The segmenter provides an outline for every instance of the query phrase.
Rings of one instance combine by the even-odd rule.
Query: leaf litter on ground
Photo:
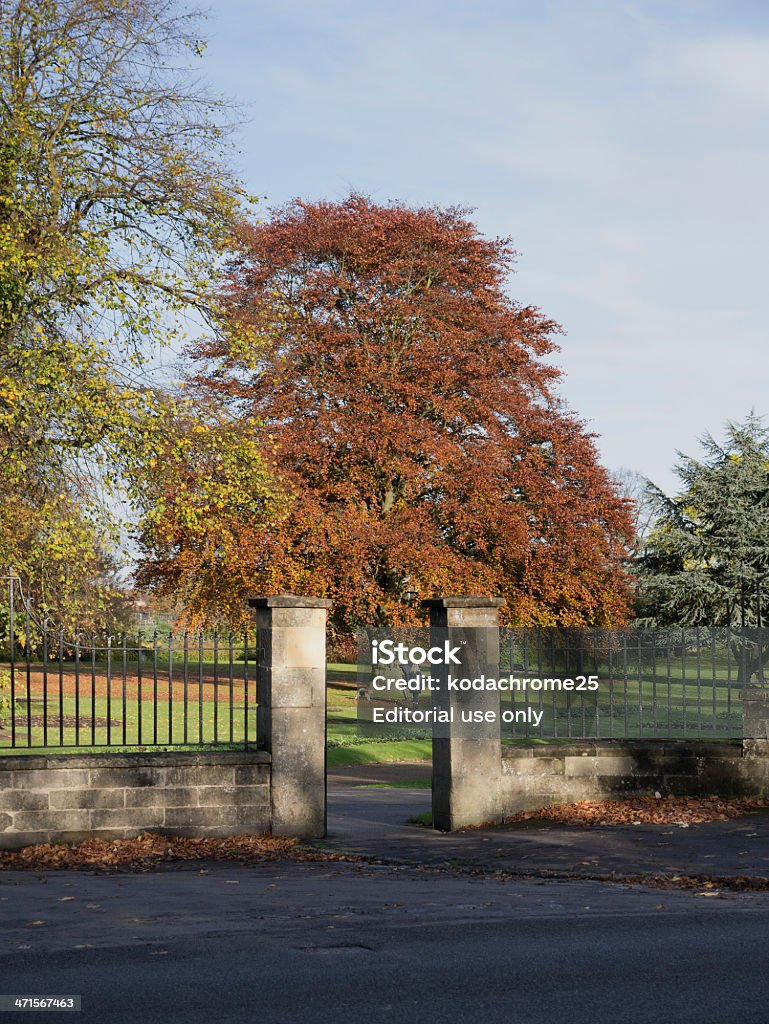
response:
[[[181,838],[152,833],[144,833],[133,839],[89,839],[76,844],[36,844],[17,851],[0,851],[0,870],[54,870],[70,868],[101,871],[120,870],[146,871],[173,862],[214,860],[244,863],[279,861],[311,862],[316,861],[347,861],[356,859],[345,855],[311,849],[301,845],[297,839],[266,834],[237,836],[224,838]]]
[[[715,821],[728,820],[769,808],[769,801],[750,798],[727,798],[715,796],[693,797],[667,796],[641,796],[621,800],[585,801],[557,804],[519,813],[506,819],[505,824],[537,819],[566,825],[589,826],[653,824],[676,825],[681,827]]]

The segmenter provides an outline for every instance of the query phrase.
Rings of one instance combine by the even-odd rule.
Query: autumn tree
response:
[[[170,599],[178,607],[177,621],[187,626],[236,624],[244,620],[247,613],[246,595],[255,591],[253,554],[263,549],[265,528],[276,526],[287,505],[262,456],[263,439],[249,420],[235,422],[226,409],[180,402],[159,420],[155,433],[155,456],[138,464],[137,503],[142,510],[140,538],[145,549],[151,542],[154,561],[141,566],[138,581],[154,591],[155,597]]]
[[[109,524],[109,506],[103,502],[103,486],[121,480],[125,463],[146,455],[160,407],[167,407],[163,378],[149,374],[159,347],[173,345],[192,321],[207,322],[215,305],[211,274],[226,246],[233,220],[243,216],[243,191],[227,169],[228,117],[225,105],[196,84],[191,67],[201,51],[195,16],[168,0],[5,0],[0,6],[0,554],[34,582],[40,597],[66,607],[75,596],[65,583],[72,572],[49,573],[69,551],[77,568],[80,548],[98,544]]]
[[[118,561],[105,542],[100,539],[92,521],[85,515],[80,503],[65,492],[46,494],[42,505],[39,494],[28,495],[21,491],[5,495],[0,522],[0,601],[0,635],[6,637],[10,610],[9,589],[11,577],[18,579],[15,592],[23,594],[24,600],[17,603],[23,621],[24,602],[33,602],[29,609],[37,620],[47,620],[66,631],[69,637],[80,631],[128,628],[132,623],[129,594]],[[23,642],[23,630],[18,636],[18,642]]]
[[[231,267],[225,302],[228,328],[191,349],[196,365],[190,390],[209,406],[221,408],[267,452],[271,471],[292,500],[279,522],[237,534],[213,556],[204,542],[158,521],[146,524],[144,577],[168,588],[206,572],[236,593],[289,591],[330,596],[337,625],[410,622],[417,616],[409,595],[489,593],[506,597],[508,617],[519,623],[575,625],[624,621],[629,603],[622,562],[630,527],[628,509],[599,463],[592,438],[556,396],[559,372],[548,363],[558,327],[536,309],[513,301],[505,290],[515,255],[508,240],[485,240],[463,210],[379,205],[357,194],[340,203],[292,202],[266,222],[242,229],[240,254]]]

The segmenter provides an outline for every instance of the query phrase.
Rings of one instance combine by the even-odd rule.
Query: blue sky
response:
[[[520,254],[510,293],[522,303],[538,305],[565,328],[557,361],[566,373],[561,392],[597,434],[606,466],[633,468],[671,489],[676,448],[695,455],[696,437],[750,411],[769,415],[769,267],[766,256],[769,219],[769,7],[746,0],[637,2],[594,0],[435,2],[431,0],[277,0],[264,4],[219,0],[205,23],[209,44],[204,64],[207,82],[243,105],[239,166],[250,190],[266,197],[265,209],[295,196],[336,199],[355,189],[380,200],[475,207],[474,220],[486,235],[511,235]]]

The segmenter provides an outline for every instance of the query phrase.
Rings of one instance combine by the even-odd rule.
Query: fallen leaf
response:
[[[675,825],[681,828],[687,828],[694,824],[735,818],[769,807],[769,802],[750,798],[724,798],[716,796],[695,797],[659,796],[656,792],[654,797],[634,797],[621,800],[589,801],[578,801],[567,804],[557,804],[531,811],[522,812],[507,819],[510,822],[539,819],[571,825],[631,825],[648,824]]]
[[[95,871],[134,870],[145,871],[168,861],[215,860],[246,863],[286,860],[303,862],[356,862],[361,859],[353,855],[324,852],[301,846],[296,838],[264,834],[243,835],[217,839],[209,838],[182,838],[153,833],[144,833],[136,838],[115,840],[90,839],[74,845],[58,844],[38,844],[15,851],[0,851],[0,869],[45,871],[72,868]]]

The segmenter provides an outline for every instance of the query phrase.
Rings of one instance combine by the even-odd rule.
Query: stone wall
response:
[[[147,830],[182,836],[216,837],[262,832],[316,839],[325,835],[326,811],[325,762],[326,667],[325,634],[328,600],[294,595],[281,595],[250,600],[260,640],[260,659],[257,667],[258,751],[239,752],[210,750],[190,753],[147,753],[38,756],[32,754],[0,757],[0,848],[11,849],[41,842],[72,842],[91,837],[131,837]]]
[[[270,831],[272,822],[270,790],[271,757],[263,751],[111,755],[11,756],[0,759],[0,848],[13,849],[40,842],[73,842],[92,837],[128,838],[150,830],[178,836],[216,837]]]
[[[499,718],[500,694],[481,690],[454,693],[446,698],[446,707],[495,713],[494,723],[477,736],[467,737],[461,728],[451,725],[449,735],[433,738],[433,822],[437,829],[453,830],[502,820],[522,811],[540,808],[554,803],[610,798],[628,794],[739,795],[769,798],[769,689],[753,688],[745,697],[745,736],[757,737],[731,743],[660,740],[627,741],[613,740],[521,746],[503,745]],[[446,597],[423,603],[429,610],[431,627],[469,645],[477,643],[480,649],[471,653],[479,671],[495,677],[499,674],[499,650],[488,639],[497,632],[499,599],[484,597]],[[468,627],[477,628],[477,641]]]
[[[587,741],[577,744],[546,744],[534,746],[502,746],[476,740],[470,768],[476,768],[485,751],[486,763],[484,772],[471,771],[462,779],[461,757],[473,741],[457,741],[454,745],[454,773],[460,785],[445,775],[433,774],[434,821],[437,828],[451,830],[503,820],[517,813],[557,803],[653,794],[702,796],[707,795],[769,797],[769,741],[744,740],[731,743],[676,741]]]
[[[503,747],[499,773],[495,781],[498,818],[555,803],[620,797],[624,795],[661,793],[679,795],[769,796],[769,761],[762,751],[753,749],[747,744],[680,741],[652,741],[635,742],[609,740],[568,745],[545,745],[533,747]]]

